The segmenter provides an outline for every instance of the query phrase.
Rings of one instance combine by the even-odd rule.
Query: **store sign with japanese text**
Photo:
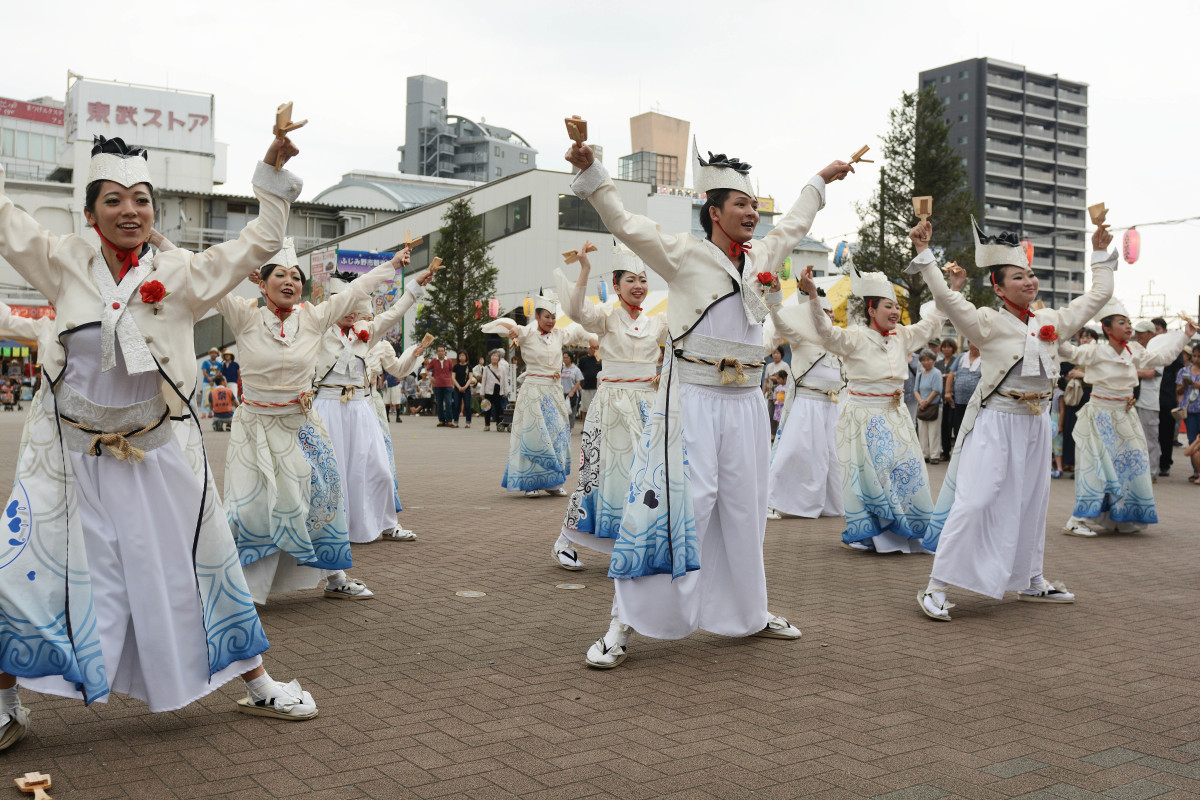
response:
[[[62,126],[64,121],[64,111],[57,108],[0,97],[0,117],[16,118],[45,124]]]
[[[77,79],[69,88],[67,107],[67,141],[89,140],[95,135],[123,138],[127,144],[144,146],[152,150],[169,150],[212,155],[215,149],[213,95],[81,79]]]

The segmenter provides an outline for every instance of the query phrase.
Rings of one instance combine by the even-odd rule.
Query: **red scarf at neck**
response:
[[[644,309],[640,306],[635,306],[628,303],[623,299],[621,299],[621,305],[625,306],[630,316],[633,317],[635,312],[640,314]]]
[[[896,334],[895,330],[885,332],[872,320],[870,324],[880,335],[884,337],[891,336],[895,336]]]
[[[1031,319],[1035,317],[1035,313],[1027,308],[1021,308],[1012,303],[1006,298],[1002,298],[1006,306],[1026,324],[1030,318]]]
[[[713,221],[725,236],[730,239],[730,244],[728,250],[730,257],[735,258],[751,250],[752,246],[750,242],[740,243],[733,240],[720,224],[719,222]]]
[[[97,224],[93,227],[103,244],[108,246],[122,265],[117,278],[118,283],[124,278],[129,269],[139,267],[139,252],[141,248],[141,243],[136,248],[129,250],[123,250],[119,249],[103,236]]]
[[[1122,350],[1131,353],[1131,350],[1128,345],[1128,340],[1121,340],[1110,334],[1109,338],[1111,342],[1115,342],[1119,347],[1117,348],[1118,356]]]

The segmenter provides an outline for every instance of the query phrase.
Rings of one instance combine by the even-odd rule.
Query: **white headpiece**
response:
[[[126,146],[122,139],[118,138],[107,139],[98,135],[94,140],[93,154],[90,161],[87,185],[100,180],[109,180],[129,188],[141,183],[152,184],[148,166],[148,152],[143,148]]]
[[[299,267],[299,263],[294,246],[293,239],[289,237],[284,239],[283,248],[279,251],[270,259],[264,264],[278,265],[286,268]]]
[[[710,150],[708,161],[701,160],[695,138],[693,136],[693,164],[694,174],[693,189],[701,194],[717,189],[731,189],[743,192],[751,197],[757,197],[756,191],[748,174],[751,166],[735,158],[728,158],[723,154],[713,155]]]
[[[558,299],[556,292],[549,290],[544,290],[542,294],[534,298],[534,307],[535,315],[538,310],[546,310],[551,312],[557,314]]]
[[[971,220],[975,236],[975,265],[980,268],[989,268],[1007,265],[1025,267],[1029,265],[1027,253],[1013,232],[1005,232],[995,236],[986,236],[972,215]]]
[[[1122,302],[1114,296],[1104,305],[1096,316],[1096,320],[1100,321],[1110,316],[1119,315],[1127,318],[1131,317]]]
[[[847,252],[845,265],[851,281],[851,292],[858,297],[879,297],[895,301],[896,297],[893,285],[882,272],[873,272],[859,273],[854,266],[852,256]]]
[[[646,275],[647,268],[643,261],[635,254],[624,246],[618,243],[613,246],[613,264],[612,268],[615,273],[617,270],[630,272],[636,275]]]

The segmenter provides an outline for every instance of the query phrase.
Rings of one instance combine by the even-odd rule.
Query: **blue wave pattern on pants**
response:
[[[878,409],[850,403],[839,420],[839,459],[841,463],[846,524],[842,539],[848,543],[868,540],[888,530],[910,539],[924,539],[928,533],[933,506],[922,456],[914,431],[907,435],[912,425],[906,411],[894,410],[884,413]]]
[[[1074,516],[1093,519],[1107,511],[1112,521],[1151,524],[1158,522],[1144,434],[1137,416],[1128,409],[1116,411],[1105,409],[1096,403],[1087,403],[1079,414],[1074,432],[1076,446],[1075,503]]]
[[[551,395],[541,394],[532,397],[532,402],[524,404],[519,396],[511,436],[516,438],[510,449],[509,459],[502,482],[504,488],[515,491],[525,491],[552,488],[562,485],[570,473],[570,430],[562,409]],[[538,387],[527,385],[521,391],[529,391]]]
[[[214,674],[234,662],[250,658],[263,652],[270,647],[245,582],[237,555],[232,551],[223,563],[202,563],[197,555],[196,574],[203,602],[203,614],[205,627],[208,633],[209,672]]]
[[[604,539],[618,539],[629,486],[629,470],[633,457],[630,446],[636,447],[650,415],[650,403],[641,396],[646,393],[605,387],[603,395],[594,402],[584,426],[581,441],[581,462],[578,486],[570,498],[565,525],[569,528]],[[639,432],[631,438],[626,428],[631,422],[621,417],[628,413]],[[618,440],[621,446],[615,446],[614,440]]]

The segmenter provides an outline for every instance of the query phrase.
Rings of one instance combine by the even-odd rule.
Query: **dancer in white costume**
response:
[[[631,470],[631,484],[609,573],[616,580],[612,622],[607,633],[588,650],[586,664],[609,669],[626,659],[629,636],[634,629],[653,638],[678,639],[700,629],[727,636],[761,635],[795,640],[802,634],[785,619],[768,612],[762,545],[765,531],[769,428],[760,391],[764,358],[762,322],[768,314],[763,293],[780,291],[774,273],[807,231],[824,201],[825,185],[853,171],[849,165],[836,161],[811,179],[796,203],[763,240],[749,244],[759,219],[756,195],[747,164],[720,155],[703,162],[693,146],[696,191],[708,193],[699,215],[709,238],[665,234],[653,220],[627,212],[613,183],[590,147],[575,142],[565,158],[580,170],[571,186],[577,195],[590,201],[610,231],[665,280],[672,299],[667,314],[671,340],[649,424]]]
[[[595,306],[585,297],[591,265],[586,253],[589,241],[580,250],[580,275],[573,286],[560,269],[554,273],[565,313],[598,339],[602,369],[599,386],[582,429],[580,480],[568,503],[567,515],[552,551],[560,565],[569,570],[583,569],[572,543],[610,554],[619,533],[621,516],[629,489],[629,471],[654,399],[659,345],[667,340],[666,315],[647,316],[640,307],[648,292],[645,264],[623,246],[614,247],[612,282],[618,300],[611,306]]]
[[[178,710],[241,674],[249,689],[238,710],[295,719],[315,717],[317,707],[297,683],[279,684],[266,675],[260,654],[269,647],[245,584],[235,548],[202,449],[199,426],[189,405],[195,386],[193,323],[280,245],[290,203],[300,191],[300,179],[271,165],[298,152],[289,140],[279,136],[258,165],[253,181],[262,212],[235,240],[196,254],[181,249],[153,255],[145,244],[155,215],[146,151],[126,147],[123,141],[98,139],[89,168],[84,214],[101,239],[97,247],[78,235],[57,236],[46,231],[2,194],[4,171],[0,166],[0,255],[56,306],[55,337],[40,355],[49,388],[36,408],[4,521],[10,531],[0,555],[0,750],[18,741],[28,729],[28,712],[17,699],[16,680],[36,691],[97,701],[115,690],[146,701],[152,711]],[[173,433],[169,419],[192,414],[195,436],[185,448]]]
[[[523,491],[526,497],[537,497],[541,491],[553,496],[568,496],[563,485],[570,472],[570,433],[569,410],[560,385],[563,347],[572,345],[589,346],[596,338],[575,323],[563,328],[555,327],[557,299],[552,297],[540,296],[534,300],[534,316],[528,324],[520,326],[508,318],[497,319],[483,326],[483,332],[510,336],[516,343],[527,369],[517,396],[510,437],[510,448],[502,486],[510,491]]]
[[[882,273],[859,273],[850,265],[851,291],[863,299],[868,327],[837,328],[815,302],[808,305],[811,326],[788,329],[788,334],[811,338],[842,359],[848,382],[847,397],[838,419],[837,438],[846,526],[841,541],[846,548],[867,552],[928,553],[920,542],[927,532],[933,507],[928,476],[914,426],[901,398],[911,352],[938,335],[947,318],[930,303],[923,308],[920,322],[910,325],[899,325],[900,311],[892,285]],[[801,288],[814,298],[817,290],[809,267],[800,278]],[[784,331],[787,320],[776,313],[776,323]],[[956,289],[966,278],[958,277]]]
[[[936,551],[929,584],[917,597],[923,613],[936,620],[950,620],[946,586],[957,586],[998,599],[1007,591],[1018,591],[1019,599],[1047,603],[1071,603],[1075,598],[1062,583],[1052,583],[1043,577],[1045,525],[1050,489],[1051,425],[1047,412],[1058,373],[1057,339],[1072,336],[1111,295],[1116,256],[1104,252],[1112,236],[1100,228],[1093,236],[1093,280],[1090,289],[1064,309],[1030,310],[1038,291],[1038,281],[1014,233],[987,238],[974,222],[977,268],[990,269],[992,286],[1004,309],[977,308],[945,282],[929,249],[932,225],[922,221],[909,233],[918,254],[907,271],[920,271],[937,304],[982,355],[983,374],[968,405],[925,542]],[[965,278],[965,269],[950,265],[951,280]]]
[[[1091,538],[1102,532],[1135,533],[1158,521],[1144,431],[1134,408],[1134,390],[1138,383],[1137,371],[1170,365],[1197,330],[1190,320],[1183,330],[1167,332],[1157,339],[1159,346],[1149,351],[1132,339],[1132,328],[1127,309],[1115,298],[1097,313],[1106,340],[1076,347],[1063,340],[1058,350],[1060,357],[1085,370],[1087,380],[1092,386],[1091,398],[1079,413],[1073,433],[1076,455],[1074,512],[1062,530],[1065,534]]]
[[[231,328],[238,343],[244,396],[232,422],[225,474],[225,501],[228,519],[235,536],[248,585],[256,603],[265,604],[269,596],[314,587],[325,577],[324,598],[366,600],[374,595],[363,582],[349,579],[344,571],[352,566],[343,486],[330,437],[320,417],[312,412],[311,371],[329,325],[395,275],[395,264],[382,265],[353,283],[353,290],[318,305],[300,303],[305,279],[290,241],[255,274],[265,305],[259,306],[255,300],[229,295],[216,306]]]
[[[404,510],[400,499],[394,452],[393,440],[390,434],[389,420],[384,396],[376,384],[381,375],[385,372],[401,380],[412,372],[426,348],[421,344],[414,345],[398,357],[392,344],[386,340],[380,340],[369,350],[366,360],[367,383],[373,408],[379,420],[381,433],[383,437],[393,484],[393,496],[396,513]],[[415,540],[415,534],[398,524],[397,527],[406,535],[411,535],[406,541]],[[397,421],[402,420],[397,412]]]
[[[791,346],[794,393],[790,409],[786,409],[772,449],[768,486],[768,519],[781,519],[783,515],[811,518],[844,515],[844,509],[837,443],[839,396],[844,385],[841,360],[816,343],[807,303],[819,302],[821,310],[832,319],[832,304],[821,292],[815,301],[804,292],[799,306],[772,306],[772,316],[764,326],[769,340],[764,343],[769,350],[777,347],[781,338],[786,338]],[[805,336],[798,333],[801,327],[810,331]]]
[[[377,541],[415,541],[416,535],[397,524],[395,490],[388,464],[389,456],[372,403],[368,400],[367,363],[370,351],[383,335],[399,324],[405,314],[425,293],[424,287],[432,278],[432,272],[427,270],[407,282],[404,293],[387,310],[370,320],[370,297],[358,297],[347,313],[325,332],[315,371],[316,398],[313,407],[326,424],[336,455],[348,515],[350,542],[359,544]],[[408,265],[410,253],[406,247],[395,255],[391,263],[393,270]],[[330,290],[334,298],[353,284],[336,277],[331,282]]]

